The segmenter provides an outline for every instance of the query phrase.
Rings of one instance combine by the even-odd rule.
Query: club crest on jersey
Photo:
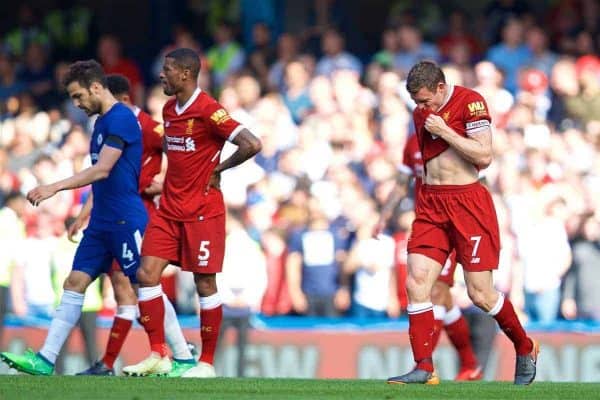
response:
[[[97,138],[97,145],[101,145],[103,141],[103,137],[101,133],[100,133]]]
[[[185,133],[185,134],[190,135],[192,135],[193,131],[194,121],[194,119],[188,119],[187,122],[187,127]]]
[[[220,109],[216,111],[215,111],[210,117],[213,122],[218,125],[222,124],[230,119],[229,115],[225,109]]]
[[[447,122],[448,122],[450,114],[450,112],[448,111],[444,113],[443,113],[442,117],[446,123]]]

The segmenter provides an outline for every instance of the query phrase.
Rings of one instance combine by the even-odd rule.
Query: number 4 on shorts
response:
[[[210,251],[208,247],[210,245],[210,241],[201,241],[200,244],[199,248],[198,261],[198,266],[203,267],[209,266],[208,265],[208,260],[210,256]]]

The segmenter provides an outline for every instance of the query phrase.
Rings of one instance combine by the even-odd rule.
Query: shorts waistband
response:
[[[477,181],[470,184],[462,185],[434,185],[424,184],[421,186],[421,190],[426,192],[441,193],[460,193],[469,192],[480,187],[481,187],[481,182]]]

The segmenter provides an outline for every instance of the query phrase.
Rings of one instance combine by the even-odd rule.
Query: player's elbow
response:
[[[476,163],[479,168],[482,169],[488,168],[492,161],[492,155],[490,154],[486,154],[488,155],[484,155],[478,159]]]
[[[262,149],[262,142],[256,137],[252,135],[252,136],[248,143],[248,153],[249,153],[251,157],[259,153]]]
[[[94,175],[95,181],[105,179],[109,176],[110,170],[110,168],[107,168],[102,166],[98,166],[98,169],[97,167]]]

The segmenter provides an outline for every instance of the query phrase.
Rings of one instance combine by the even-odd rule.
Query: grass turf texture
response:
[[[280,400],[295,399],[384,399],[445,399],[503,399],[517,400],[524,399],[540,400],[553,399],[574,399],[583,400],[600,398],[600,384],[578,383],[559,383],[539,382],[527,387],[518,387],[506,382],[487,382],[465,383],[444,382],[437,386],[422,386],[388,385],[382,380],[330,380],[223,378],[206,380],[194,379],[140,378],[116,377],[82,377],[64,376],[42,377],[20,376],[0,376],[0,400],[19,399],[69,400],[74,399],[126,399],[135,400],[170,399],[233,399],[237,400],[252,399],[276,399]]]

